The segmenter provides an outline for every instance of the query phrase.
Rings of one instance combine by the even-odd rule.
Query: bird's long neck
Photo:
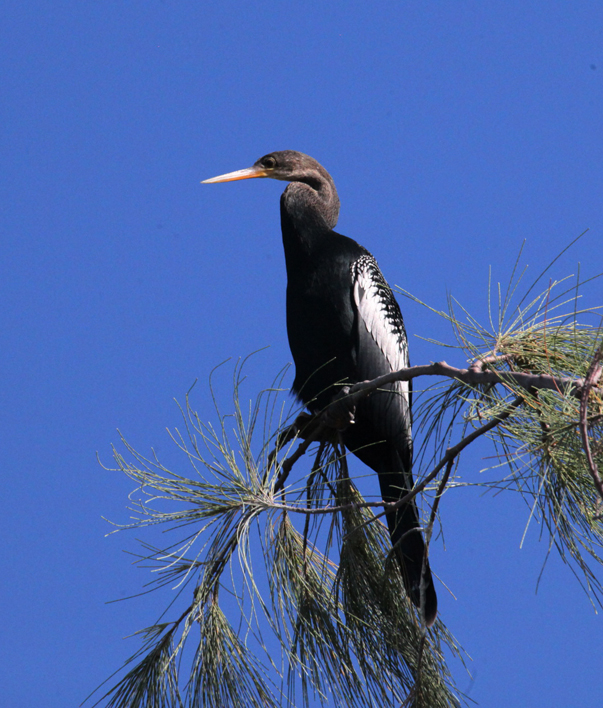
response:
[[[318,241],[328,235],[336,225],[338,219],[340,204],[338,195],[334,184],[327,172],[328,180],[321,175],[307,182],[291,182],[281,197],[281,220],[286,259],[310,256]]]

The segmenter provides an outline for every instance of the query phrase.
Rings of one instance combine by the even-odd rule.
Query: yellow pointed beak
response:
[[[201,182],[206,184],[211,183],[216,183],[241,180],[246,179],[264,177],[268,177],[269,175],[268,171],[264,168],[256,166],[236,171],[205,180]]]

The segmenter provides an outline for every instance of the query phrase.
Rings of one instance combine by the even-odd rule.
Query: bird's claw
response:
[[[350,405],[350,401],[347,397],[351,390],[349,386],[344,386],[336,398],[323,413],[323,418],[325,425],[339,432],[346,430],[351,425],[355,423],[355,405]]]

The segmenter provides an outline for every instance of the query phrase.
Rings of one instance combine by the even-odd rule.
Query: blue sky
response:
[[[443,309],[449,291],[480,318],[486,314],[488,274],[506,284],[522,242],[530,280],[579,233],[590,230],[550,271],[555,279],[581,270],[585,278],[603,270],[603,7],[600,2],[318,2],[67,1],[5,2],[0,10],[0,240],[0,314],[2,522],[4,540],[2,698],[12,708],[74,706],[134,652],[137,640],[122,638],[151,623],[166,603],[165,595],[109,605],[105,602],[138,592],[147,578],[121,549],[136,550],[134,535],[113,534],[103,517],[126,523],[129,481],[98,466],[96,452],[108,465],[119,428],[136,449],[174,455],[165,428],[179,424],[177,400],[199,379],[192,401],[204,420],[213,416],[206,383],[212,367],[269,345],[250,368],[249,396],[263,388],[289,359],[284,318],[285,273],[280,241],[278,198],[284,184],[266,180],[202,187],[200,180],[249,165],[271,150],[294,149],[313,155],[333,174],[343,206],[337,230],[361,242],[377,257],[388,281]],[[491,498],[461,489],[446,495],[441,507],[446,543],[434,546],[431,565],[457,598],[439,588],[441,616],[472,657],[473,681],[457,667],[458,686],[483,706],[596,706],[600,701],[602,623],[569,570],[553,555],[534,594],[547,546],[534,525],[519,549],[529,510],[511,494]],[[413,302],[402,300],[414,364],[442,358],[464,365],[457,352],[443,352],[419,337],[451,338],[443,324]],[[486,449],[462,459],[463,474],[476,481]],[[600,302],[600,283],[584,291],[588,304]]]

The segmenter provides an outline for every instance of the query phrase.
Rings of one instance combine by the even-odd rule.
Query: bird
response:
[[[289,182],[280,199],[281,226],[287,276],[286,309],[288,339],[295,366],[293,392],[313,415],[325,410],[344,385],[353,385],[409,366],[408,342],[401,310],[374,257],[356,241],[334,231],[339,216],[340,202],[333,179],[324,167],[311,157],[301,152],[285,150],[270,153],[257,160],[251,167],[204,180],[205,184],[257,178],[269,178]],[[341,431],[342,440],[347,449],[377,473],[384,502],[396,502],[413,488],[411,410],[412,387],[410,382],[397,382],[380,388],[357,404],[353,414],[354,421]],[[414,498],[386,515],[391,540],[408,596],[421,612],[427,627],[433,626],[437,615],[437,598]]]

